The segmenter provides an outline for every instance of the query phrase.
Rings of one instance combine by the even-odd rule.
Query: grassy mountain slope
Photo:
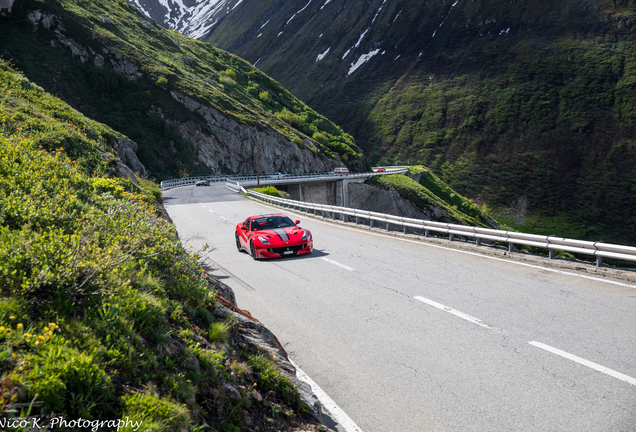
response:
[[[4,62],[0,62],[0,374],[0,410],[3,417],[37,419],[42,428],[54,418],[90,422],[72,430],[98,428],[99,421],[109,422],[98,430],[116,430],[119,419],[137,422],[118,430],[163,431],[189,430],[208,431],[240,431],[249,421],[252,427],[276,427],[288,430],[315,430],[319,427],[307,417],[296,388],[263,353],[241,342],[240,329],[232,316],[219,313],[213,284],[200,267],[197,253],[187,253],[156,202],[160,195],[157,185],[139,178],[138,184],[113,176],[115,158],[102,136],[113,130],[86,117],[32,83]],[[261,391],[268,406],[255,403],[254,394]],[[273,420],[274,411],[282,413]]]
[[[161,28],[124,1],[104,0],[93,2],[78,0],[25,0],[16,3],[12,13],[0,18],[0,56],[9,59],[32,80],[92,118],[109,125],[139,143],[139,158],[155,177],[163,178],[189,174],[203,174],[211,171],[198,160],[194,145],[183,138],[174,122],[194,121],[206,129],[205,120],[176,101],[170,91],[182,93],[204,106],[213,107],[223,115],[241,124],[254,125],[263,130],[275,130],[303,148],[303,138],[313,140],[318,151],[328,156],[337,154],[349,160],[359,159],[361,154],[353,139],[323,116],[318,114],[294,97],[279,84],[241,59],[211,46]]]
[[[636,26],[633,1],[574,0],[498,2],[419,2],[406,0],[361,2],[354,0],[336,0],[309,5],[307,9],[288,21],[307,2],[295,2],[284,10],[264,5],[260,12],[234,10],[207,39],[253,62],[260,58],[258,65],[313,107],[327,114],[354,135],[372,163],[423,163],[462,194],[503,208],[525,198],[535,226],[544,226],[554,219],[561,219],[559,235],[634,244],[636,223],[636,131],[634,127],[636,96],[634,61]],[[233,32],[233,23],[253,17],[251,26],[241,34]],[[376,53],[351,74],[352,64],[378,49]],[[330,49],[319,62],[317,56]]]

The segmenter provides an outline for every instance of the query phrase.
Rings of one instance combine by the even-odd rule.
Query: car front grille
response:
[[[289,251],[296,253],[307,246],[307,244],[303,244],[299,245],[289,246],[284,247],[272,248],[267,248],[268,252],[276,253],[280,254],[284,254],[284,252]]]

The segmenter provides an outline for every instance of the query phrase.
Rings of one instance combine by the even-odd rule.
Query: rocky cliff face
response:
[[[424,208],[418,208],[411,202],[401,197],[398,192],[382,189],[374,186],[361,183],[352,183],[348,185],[348,191],[349,207],[369,211],[417,219],[428,220],[450,223],[458,223],[445,212],[437,207],[429,205]]]
[[[274,172],[278,171],[296,174],[331,171],[342,163],[339,159],[326,157],[318,152],[312,141],[304,140],[302,145],[291,142],[282,135],[272,130],[264,130],[255,126],[244,125],[222,115],[214,107],[205,106],[180,93],[173,91],[172,96],[192,112],[201,116],[205,121],[205,126],[193,121],[175,122],[181,133],[194,147],[199,160],[217,174],[221,174],[225,168],[237,173],[255,173],[257,169],[257,154],[260,159],[260,171],[265,172]]]

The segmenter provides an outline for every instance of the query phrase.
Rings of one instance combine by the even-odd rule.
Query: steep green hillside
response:
[[[549,225],[565,230],[553,234],[636,244],[636,132],[635,7],[634,1],[576,0],[497,2],[452,0],[426,3],[413,0],[381,1],[337,0],[313,3],[296,15],[307,2],[289,2],[289,6],[277,8],[267,2],[246,1],[248,5],[238,7],[214,28],[207,40],[258,63],[258,67],[275,78],[310,105],[335,120],[355,137],[373,164],[401,162],[426,165],[461,194],[503,208],[523,199],[537,227]]]
[[[184,95],[202,106],[212,107],[222,115],[239,123],[279,132],[302,148],[307,146],[301,139],[311,139],[315,145],[314,151],[328,156],[337,154],[347,160],[356,160],[362,157],[352,138],[323,116],[318,114],[294,97],[279,84],[241,59],[206,44],[163,29],[122,0],[103,0],[92,2],[77,0],[21,0],[15,4],[12,13],[0,18],[0,55],[45,89],[59,96],[86,115],[108,125],[125,134],[139,144],[138,156],[154,176],[162,178],[190,174],[203,174],[211,171],[199,159],[196,144],[186,140],[176,125],[193,122],[213,135],[203,118],[176,100],[174,91]]]
[[[87,118],[32,83],[5,63],[0,61],[0,373],[2,378],[0,411],[3,419],[20,417],[36,430],[62,418],[70,427],[56,426],[59,430],[244,431],[248,416],[253,427],[292,430],[316,430],[317,424],[306,416],[307,407],[300,402],[298,391],[265,354],[241,342],[240,330],[234,318],[219,313],[213,286],[200,266],[197,253],[186,253],[156,201],[161,196],[156,184],[138,178],[138,184],[113,176],[115,158],[102,137],[113,130]],[[267,406],[252,401],[259,390],[267,400]],[[82,419],[83,424],[74,428],[70,422]],[[273,410],[282,413],[273,420]],[[229,385],[235,393],[226,393]]]
[[[633,243],[636,226],[636,88],[632,85],[636,80],[636,41],[613,42],[536,40],[498,49],[499,56],[490,67],[475,71],[455,67],[437,72],[433,81],[425,71],[412,75],[408,81],[382,96],[362,122],[366,125],[358,130],[357,138],[368,144],[371,159],[385,162],[416,161],[432,168],[446,181],[464,194],[506,207],[520,198],[526,198],[530,209],[545,219],[559,214],[575,225],[585,225],[586,229],[578,234],[586,238],[606,238]]]

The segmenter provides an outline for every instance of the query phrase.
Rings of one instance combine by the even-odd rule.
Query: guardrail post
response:
[[[555,250],[553,249],[549,249],[549,259],[554,259],[555,257]]]
[[[475,237],[475,242],[476,246],[481,246],[481,241],[482,239],[478,237]]]
[[[596,256],[596,266],[598,267],[602,266],[603,262],[603,257],[599,256]]]
[[[405,225],[403,225],[403,234],[407,234],[407,226]]]
[[[373,228],[373,219],[370,218],[370,228]]]
[[[427,229],[425,229],[425,237],[429,237],[430,235],[430,231]]]
[[[454,241],[454,235],[453,233],[449,233],[449,239],[450,241]]]
[[[390,229],[390,224],[388,221],[386,224],[386,231],[388,232]]]
[[[509,242],[508,247],[508,251],[510,252],[514,252],[515,249],[514,244],[515,243]]]
[[[359,217],[357,216],[355,217],[356,221],[356,225],[359,224]]]

